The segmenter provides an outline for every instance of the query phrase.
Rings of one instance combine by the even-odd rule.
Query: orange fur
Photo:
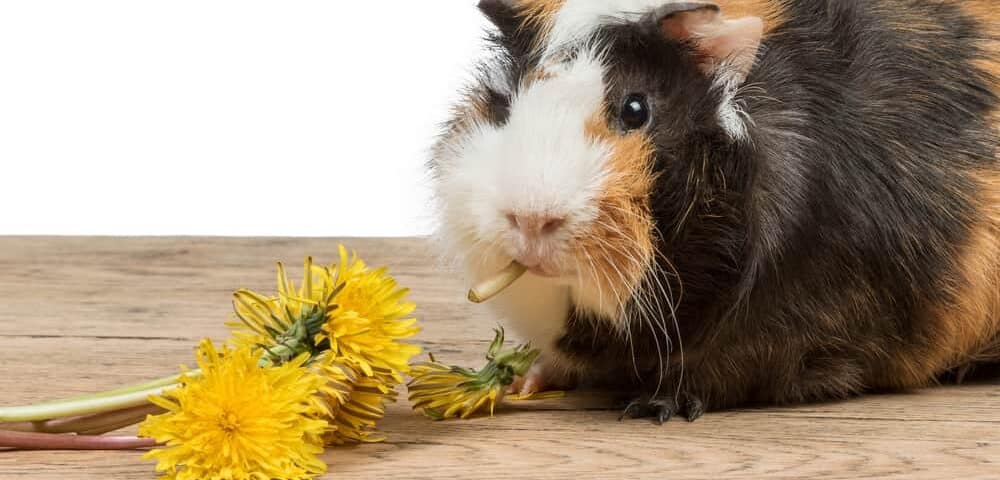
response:
[[[940,305],[932,311],[933,321],[939,330],[939,341],[944,346],[923,359],[926,368],[935,373],[954,368],[973,362],[986,361],[1000,361],[1000,356],[995,356],[1000,343],[1000,171],[995,171],[974,175],[980,184],[978,223],[973,226],[966,243],[961,248],[952,287],[953,300],[945,305]]]
[[[537,28],[540,33],[536,39],[534,48],[541,49],[545,44],[548,34],[552,27],[555,21],[555,16],[564,4],[564,0],[520,0],[518,7],[520,14],[525,20],[525,24],[532,27]]]
[[[724,14],[730,18],[737,18],[749,16],[761,17],[765,22],[765,36],[784,21],[784,11],[778,0],[720,0],[716,2],[722,9]],[[543,44],[547,33],[551,28],[556,15],[563,5],[565,0],[521,0],[518,6],[522,15],[529,25],[538,26],[542,33],[538,41]]]
[[[924,386],[933,381],[936,376],[951,370],[964,368],[979,362],[1000,362],[1000,169],[987,172],[978,172],[971,176],[979,182],[977,223],[969,230],[966,242],[957,249],[957,260],[948,279],[949,302],[931,306],[926,317],[916,320],[927,338],[927,344],[911,346],[896,352],[888,352],[892,357],[890,370],[881,373],[874,386],[896,388],[910,388]]]
[[[543,66],[534,69],[525,75],[521,82],[523,90],[537,82],[547,80],[552,78],[554,75]]]
[[[461,101],[456,104],[451,110],[452,119],[442,134],[442,138],[451,140],[460,138],[466,135],[476,126],[487,122],[489,107],[486,102],[484,94],[481,90],[472,90],[465,93]],[[451,144],[448,140],[435,144],[432,154],[434,158],[442,158],[447,157],[446,150]]]
[[[993,88],[994,92],[1000,95],[1000,14],[995,0],[950,0],[955,4],[973,20],[979,24],[981,31],[976,43],[980,49],[979,58],[974,62],[987,77]],[[909,2],[894,0],[882,4],[885,11],[883,15],[890,27],[897,30],[918,35],[911,36],[909,47],[925,51],[930,55],[935,55],[937,46],[933,37],[919,34],[936,33],[945,33],[952,27],[925,13],[927,12],[915,12],[911,15],[906,14]],[[994,122],[1000,121],[1000,110],[992,112]],[[921,37],[927,40],[921,41]]]
[[[975,198],[978,204],[977,223],[970,228],[965,244],[961,246],[950,286],[951,302],[930,308],[927,327],[931,343],[902,353],[896,359],[896,369],[883,379],[885,386],[912,387],[925,385],[936,375],[951,369],[962,368],[976,362],[1000,362],[1000,147],[992,169],[971,173],[971,177],[978,181],[979,189]],[[975,63],[990,84],[994,93],[1000,97],[1000,14],[993,0],[964,0],[957,3],[969,17],[980,24],[981,31],[977,42],[981,51]],[[900,20],[892,27],[916,33],[947,29],[947,25],[936,24],[933,18],[909,18]],[[991,112],[991,122],[997,135],[993,141],[1000,137],[1000,107]],[[933,53],[934,45],[930,42],[924,45],[910,45]],[[899,18],[898,14],[886,16],[890,18]]]
[[[989,77],[995,91],[1000,92],[1000,10],[995,0],[950,0],[955,4],[971,19],[978,23],[981,31],[976,42],[981,50],[980,58],[975,62]],[[931,32],[946,32],[952,27],[923,12],[915,12],[911,15],[907,15],[909,2],[894,0],[882,4],[885,11],[883,15],[891,28],[910,33],[923,34]],[[931,39],[924,43],[919,42],[920,34],[910,39],[917,42],[908,45],[912,48],[925,49],[933,54],[935,45]]]
[[[907,46],[911,48],[926,49],[933,52],[934,43],[921,42],[920,38],[930,33],[946,33],[950,27],[924,11],[917,10],[905,0],[886,0],[878,4],[874,4],[872,8],[880,10],[880,16],[891,29],[916,35],[910,36]]]
[[[1000,96],[1000,7],[995,0],[964,0],[958,4],[968,15],[979,23],[982,30],[982,35],[979,44],[981,51],[981,58],[975,62],[989,77],[995,94]],[[993,111],[992,117],[995,127],[1000,131],[1000,108]]]
[[[618,306],[637,290],[647,274],[655,253],[653,233],[655,224],[650,211],[649,197],[654,181],[651,165],[654,150],[646,134],[638,132],[622,135],[615,132],[608,126],[602,111],[589,118],[585,126],[586,135],[594,141],[608,145],[612,152],[601,193],[597,200],[598,216],[590,229],[578,239],[578,258],[582,265],[592,265],[594,280],[605,294],[615,294],[624,298],[603,299],[606,306]],[[617,314],[614,318],[621,318],[620,312],[611,312]]]
[[[980,335],[986,333],[992,335],[985,338],[965,340],[972,349],[968,353],[972,361],[985,361],[1000,362],[1000,144],[995,152],[997,156],[992,170],[973,174],[980,184],[980,222],[973,230],[961,264],[961,270],[970,288],[960,292],[954,313],[961,323],[972,322],[965,329],[981,327]],[[996,96],[1000,99],[1000,10],[995,0],[963,0],[958,4],[970,17],[979,23],[981,30],[979,43],[980,57],[975,63],[987,77]],[[991,113],[991,121],[995,134],[994,141],[1000,138],[1000,105]]]
[[[973,19],[978,22],[982,31],[982,40],[981,45],[984,50],[990,58],[985,59],[986,70],[997,76],[1000,76],[1000,58],[996,58],[1000,51],[1000,10],[995,0],[962,0],[957,5]]]
[[[551,24],[555,15],[562,7],[565,0],[521,0],[518,7],[525,19],[534,24]]]
[[[758,17],[764,20],[764,32],[765,36],[783,23],[785,19],[785,13],[783,8],[778,0],[721,0],[716,2],[721,8],[723,13],[727,18]]]

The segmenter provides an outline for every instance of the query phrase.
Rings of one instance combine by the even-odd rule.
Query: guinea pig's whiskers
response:
[[[649,327],[656,343],[657,350],[660,351],[659,337],[661,333],[668,353],[673,350],[673,343],[668,331],[667,322],[668,311],[664,311],[662,302],[666,302],[669,315],[678,338],[678,349],[680,357],[680,369],[679,382],[683,382],[684,362],[683,342],[680,338],[680,331],[676,313],[676,305],[680,299],[675,300],[672,288],[666,279],[667,273],[656,261],[657,255],[663,258],[679,278],[673,265],[659,249],[655,249],[655,254],[652,261],[644,261],[638,257],[637,252],[627,252],[610,245],[606,242],[601,242],[606,246],[613,248],[623,255],[625,259],[641,270],[646,272],[642,281],[633,298],[633,302],[636,307],[636,311]],[[659,366],[659,373],[657,391],[658,395],[669,367],[661,362]],[[620,228],[598,221],[605,227],[619,235],[623,235]],[[662,301],[656,301],[653,289],[659,290]],[[615,206],[615,209],[623,213],[636,214]],[[660,231],[654,227],[655,232],[658,236]],[[650,288],[642,288],[641,284],[645,284]],[[616,269],[621,277],[621,271]],[[626,320],[631,323],[631,318]]]
[[[663,357],[663,348],[661,348],[659,336],[656,331],[656,328],[650,315],[643,315],[642,320],[647,324],[651,334],[657,354],[657,386],[652,396],[654,397],[658,396],[660,391],[661,391],[663,378],[665,374],[665,367]],[[665,345],[665,347],[669,352],[669,345]]]
[[[650,269],[650,275],[654,281],[654,286],[659,290],[662,301],[657,303],[665,303],[669,312],[669,316],[672,322],[677,339],[677,349],[680,359],[678,393],[680,389],[680,384],[683,380],[684,370],[684,353],[683,342],[677,318],[675,301],[673,297],[673,292],[668,280],[664,285],[664,278],[666,273],[658,264],[654,269]],[[672,341],[667,331],[666,320],[667,315],[662,310],[661,304],[661,321],[666,338],[672,349]]]
[[[584,292],[584,269],[582,265],[578,256],[574,255],[570,255],[573,261],[574,268],[577,286],[576,287],[578,292]]]
[[[640,288],[637,298],[644,304],[651,304],[655,306],[656,312],[646,314],[649,321],[652,335],[657,344],[658,358],[658,367],[657,386],[654,396],[658,395],[662,388],[662,383],[670,365],[664,363],[663,358],[662,351],[659,346],[659,340],[662,333],[667,354],[672,351],[672,342],[667,329],[665,315],[661,303],[654,300],[651,294],[652,288]],[[648,279],[649,274],[643,283],[651,283]],[[649,306],[647,312],[651,311],[654,308]]]
[[[586,258],[590,266],[590,276],[597,285],[598,291],[598,295],[599,310],[604,312],[604,307],[605,295],[603,289],[603,283],[608,282],[610,286],[610,280],[604,272],[604,270],[598,269],[596,262],[591,254],[585,249],[580,250]],[[641,378],[638,365],[634,339],[631,329],[631,321],[626,321],[623,329],[618,329],[619,335],[624,334],[626,341],[630,351],[631,359],[636,378]]]
[[[597,268],[595,264],[596,272],[602,276],[599,283],[607,283],[608,287],[613,295],[614,305],[614,313],[621,312],[621,295],[607,268]],[[602,238],[597,237],[598,242],[597,246],[599,247],[595,253],[598,255],[597,260],[601,265],[613,265],[610,261]],[[601,310],[605,311],[602,303]]]
[[[637,252],[629,251],[616,247],[603,239],[599,239],[603,249],[610,248],[618,253],[635,268],[647,271],[646,279],[642,283],[649,283],[651,287],[658,288],[667,304],[676,332],[680,336],[680,329],[677,323],[675,303],[672,290],[669,286],[665,287],[661,278],[667,274],[655,261],[651,262],[640,259]],[[647,318],[655,318],[666,341],[668,350],[672,349],[672,342],[666,327],[667,312],[663,310],[661,302],[654,301],[651,297],[648,289],[638,288],[634,301],[639,313]],[[618,235],[624,235],[620,228],[598,219],[598,224]],[[634,212],[628,211],[618,206],[612,206],[615,210],[625,214],[639,216]],[[612,263],[623,283],[628,284],[621,271]],[[621,311],[625,310],[623,303],[624,299],[619,296]],[[662,254],[657,248],[654,257]],[[668,263],[673,269],[673,264],[664,256]],[[683,350],[681,354],[683,359]]]
[[[669,278],[668,273],[659,262],[654,259],[653,264],[659,274],[654,274],[656,281],[670,312],[678,343],[679,365],[678,383],[677,388],[679,394],[683,386],[685,371],[685,355],[682,336],[677,317],[677,306],[683,301],[684,291],[683,282],[679,272],[671,260],[660,249],[656,249],[656,256],[663,260],[666,265],[673,271],[673,277],[677,280],[679,292],[675,301]],[[666,289],[664,286],[665,281]]]
[[[620,312],[623,317],[621,325],[618,325],[619,331],[624,331],[626,335],[632,358],[633,368],[637,379],[641,379],[641,374],[639,370],[637,357],[635,351],[635,344],[632,332],[631,327],[635,320],[632,316],[632,312],[624,307],[621,297],[616,290],[616,299],[618,303],[616,309]],[[602,244],[601,249],[601,253],[604,258],[608,256],[605,248]],[[637,312],[640,320],[648,318],[640,312]],[[643,308],[640,304],[638,308]]]
[[[625,216],[645,221],[649,220],[647,216],[633,210],[629,210],[619,205],[608,205],[607,207],[618,213],[619,213]]]
[[[597,262],[589,252],[584,251],[600,290],[606,281],[612,292],[617,314],[621,316],[623,322],[615,322],[617,329],[626,339],[630,352],[634,372],[637,378],[641,378],[632,325],[641,325],[651,333],[657,355],[657,380],[656,395],[662,390],[662,383],[667,374],[668,366],[663,358],[664,350],[671,351],[671,340],[667,327],[667,315],[660,302],[655,301],[651,288],[646,289],[640,288],[629,281],[617,262],[624,262],[632,268],[648,272],[649,260],[643,261],[639,252],[610,242],[602,236],[595,236],[597,247],[594,252],[605,268],[597,269]],[[619,226],[597,219],[595,225],[605,230],[612,236],[628,238]],[[640,216],[636,213],[613,205],[614,210],[624,215]],[[601,290],[600,295],[603,309],[604,294]],[[653,272],[653,281],[659,282],[657,275]],[[618,281],[611,281],[616,275]],[[665,292],[661,284],[660,289]]]
[[[629,261],[633,266],[638,268],[643,266],[643,262],[637,258],[637,252],[626,251],[624,247],[614,245],[602,238],[598,238],[598,241],[601,242],[604,248],[609,248],[612,252],[620,254],[624,259]],[[609,230],[611,234],[624,238],[628,237],[623,233],[619,227],[611,225],[599,220],[595,223]]]
[[[670,341],[662,315],[658,316],[654,314],[652,302],[638,290],[639,295],[631,294],[627,299],[616,290],[616,298],[618,302],[618,311],[621,312],[623,323],[630,330],[629,325],[637,320],[641,323],[647,325],[652,336],[657,353],[658,370],[657,385],[654,396],[659,394],[666,369],[663,360],[663,350],[660,343],[657,327],[664,335],[666,342],[665,347],[669,353]],[[608,243],[601,240],[601,255],[614,270],[624,286],[628,284],[625,276],[612,259],[607,247]],[[630,260],[634,260],[634,256],[617,248],[616,250]],[[626,303],[629,299],[635,308],[631,309],[627,307]],[[633,363],[637,362],[633,357]],[[633,317],[634,313],[638,318]]]
[[[605,295],[603,289],[604,278],[599,278],[602,272],[597,268],[596,263],[593,258],[586,249],[581,249],[582,253],[586,256],[591,268],[590,270],[591,274],[590,276],[597,285],[598,291],[598,307],[599,311],[604,311],[604,303]]]
[[[616,312],[624,312],[624,308],[623,297],[620,291],[615,284],[617,282],[609,281],[609,285],[613,292],[616,303]],[[610,257],[606,249],[602,246],[601,251],[601,256],[608,266],[609,264],[618,275],[621,281],[625,282],[625,279],[621,272]]]
[[[636,253],[614,245],[602,238],[598,237],[597,239],[600,245],[603,257],[607,262],[616,272],[623,286],[628,287],[634,282],[629,282],[624,273],[620,270],[612,257],[611,252],[616,253],[625,260],[631,264],[634,268],[641,269],[644,263],[638,258]],[[606,228],[616,235],[623,235],[619,228],[609,225],[602,221],[597,222]],[[618,303],[619,312],[624,312],[624,302],[628,299],[616,292]],[[634,290],[634,287],[629,288]]]

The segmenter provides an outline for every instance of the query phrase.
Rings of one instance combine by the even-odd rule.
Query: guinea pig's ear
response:
[[[748,17],[733,19],[725,18],[722,11],[718,5],[706,2],[673,2],[652,11],[652,19],[667,38],[692,44],[700,55],[700,66],[706,74],[713,75],[720,73],[730,76],[729,80],[739,84],[743,83],[753,67],[763,34],[764,25],[762,19],[757,17]],[[725,72],[719,72],[720,68],[724,68]]]
[[[521,22],[516,9],[515,0],[480,0],[478,7],[483,14],[495,25],[503,36],[508,39],[512,39],[517,35]]]

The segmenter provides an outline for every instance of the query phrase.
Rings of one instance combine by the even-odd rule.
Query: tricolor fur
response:
[[[443,247],[463,261],[471,281],[493,273],[515,258],[536,263],[538,273],[520,281],[493,304],[501,317],[544,350],[547,361],[559,371],[654,394],[672,385],[712,407],[834,398],[872,389],[916,387],[979,363],[1000,361],[1000,165],[998,157],[1000,30],[992,0],[731,0],[709,4],[676,0],[484,0],[480,6],[496,25],[494,58],[485,64],[437,146],[432,164],[440,206]],[[621,124],[622,101],[637,92],[647,98],[653,114],[647,126],[630,131]],[[524,234],[524,217],[559,226],[537,236]]]

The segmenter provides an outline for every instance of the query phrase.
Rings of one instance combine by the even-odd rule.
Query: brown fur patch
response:
[[[974,229],[962,263],[962,269],[971,287],[959,296],[959,304],[967,318],[981,317],[987,332],[993,332],[984,346],[981,339],[972,354],[972,361],[1000,362],[1000,146],[996,147],[997,158],[993,170],[975,175],[981,186],[981,221]],[[982,57],[974,63],[988,76],[994,94],[1000,99],[1000,7],[995,0],[963,0],[958,4],[968,15],[980,24],[981,38],[978,42]],[[995,140],[1000,138],[1000,104],[991,113],[991,122],[996,135]]]
[[[979,216],[978,222],[973,226],[968,242],[963,247],[958,265],[959,280],[954,303],[941,309],[940,322],[950,327],[948,338],[954,342],[954,354],[959,356],[951,361],[958,364],[970,361],[987,360],[979,357],[980,352],[991,347],[994,342],[1000,341],[1000,171],[995,171],[975,175],[981,186]],[[1000,357],[989,360],[1000,361]]]
[[[446,157],[446,150],[455,142],[468,134],[476,125],[485,124],[489,117],[489,108],[485,92],[481,90],[472,90],[465,93],[461,101],[451,109],[451,119],[446,126],[441,138],[443,141],[437,142],[432,152],[432,157],[436,159]]]
[[[730,18],[738,18],[750,16],[763,18],[765,27],[764,32],[765,36],[784,22],[786,17],[784,9],[781,5],[779,0],[719,0],[715,2],[721,7],[724,14]],[[564,6],[566,0],[520,0],[517,6],[520,15],[525,21],[525,25],[535,29],[539,32],[535,40],[534,49],[539,50],[544,49],[559,10]]]
[[[1000,5],[994,0],[963,0],[958,5],[972,18],[981,24],[982,36],[978,43],[983,57],[976,61],[976,65],[988,75],[992,85],[993,92],[1000,97]],[[994,110],[992,117],[995,127],[1000,131],[1000,108]]]
[[[901,352],[885,352],[892,357],[892,367],[875,381],[881,387],[907,388],[925,385],[944,372],[982,361],[1000,361],[1000,169],[1000,163],[994,163],[993,168],[968,174],[979,183],[979,190],[974,200],[978,206],[977,221],[969,228],[965,243],[956,250],[956,260],[952,272],[947,273],[950,302],[932,306],[926,318],[916,319],[924,330],[925,344],[912,346]],[[1000,96],[1000,15],[995,0],[951,0],[982,27],[976,42],[981,50],[976,66],[981,69],[996,94]],[[937,55],[937,45],[931,33],[947,34],[951,26],[921,12],[912,12],[906,9],[909,2],[889,2],[885,3],[883,14],[891,28],[911,34],[909,47],[926,51],[929,56]],[[991,123],[1000,136],[1000,109],[995,108],[991,115]]]
[[[902,388],[923,386],[943,372],[978,362],[1000,362],[1000,171],[973,174],[981,187],[977,200],[979,211],[977,222],[971,227],[966,242],[959,249],[949,288],[950,302],[932,307],[928,321],[928,343],[903,353],[895,358],[896,369],[883,379],[889,386]]]
[[[538,67],[526,74],[522,80],[522,89],[526,89],[533,85],[534,83],[551,79],[554,75],[544,67]]]
[[[485,123],[489,116],[489,111],[490,107],[486,98],[486,92],[474,92],[467,95],[467,100],[465,104],[466,113],[463,116],[466,122],[473,124]]]
[[[524,18],[526,26],[537,29],[539,33],[535,41],[534,48],[539,49],[543,48],[554,24],[556,15],[563,5],[565,0],[520,0],[517,6],[520,14]]]
[[[994,92],[1000,95],[1000,10],[996,0],[951,0],[971,19],[979,23],[981,31],[976,43],[982,52],[974,63],[986,74]],[[893,29],[913,34],[912,39],[926,38],[926,41],[913,40],[909,47],[926,51],[930,56],[937,53],[936,41],[928,33],[947,33],[952,26],[944,24],[938,19],[929,16],[922,12],[909,12],[908,7],[912,9],[909,2],[891,1],[883,5],[885,11],[882,15]],[[1000,121],[1000,110],[992,112],[994,121]]]
[[[995,0],[950,0],[955,4],[971,19],[978,23],[981,31],[977,43],[982,53],[976,63],[989,76],[995,92],[1000,93],[1000,11]],[[940,33],[947,33],[951,27],[923,12],[911,12],[907,7],[910,2],[896,1],[887,1],[883,6],[885,11],[882,15],[893,29],[915,34],[918,39],[924,34],[933,32]],[[911,48],[926,49],[931,53],[935,52],[935,42],[928,36],[927,43],[909,44]]]
[[[785,12],[779,1],[775,0],[719,0],[715,2],[721,7],[724,14],[730,18],[737,18],[751,16],[763,18],[765,22],[765,34],[770,32],[785,20]],[[565,0],[521,0],[518,6],[524,18],[529,24],[540,28],[543,34],[539,42],[544,43],[545,33],[549,31],[554,23],[556,15],[564,4]]]
[[[591,140],[609,145],[612,151],[602,190],[597,199],[598,211],[597,218],[587,232],[578,239],[578,258],[582,265],[591,265],[594,270],[594,281],[600,283],[604,294],[616,294],[626,298],[612,298],[614,306],[620,305],[639,288],[648,273],[655,254],[653,233],[655,224],[650,211],[649,198],[654,181],[651,165],[654,150],[648,136],[638,131],[623,135],[612,130],[606,122],[604,112],[599,112],[585,123],[585,132]]]
[[[922,49],[930,47],[933,43],[925,44],[919,40],[931,33],[943,34],[949,31],[950,26],[945,24],[939,19],[931,15],[926,11],[922,11],[915,8],[909,0],[887,0],[880,3],[873,4],[872,8],[877,10],[880,18],[884,20],[888,26],[894,30],[913,34],[908,41],[917,43],[908,43],[907,47]],[[924,10],[929,10],[927,5]]]

